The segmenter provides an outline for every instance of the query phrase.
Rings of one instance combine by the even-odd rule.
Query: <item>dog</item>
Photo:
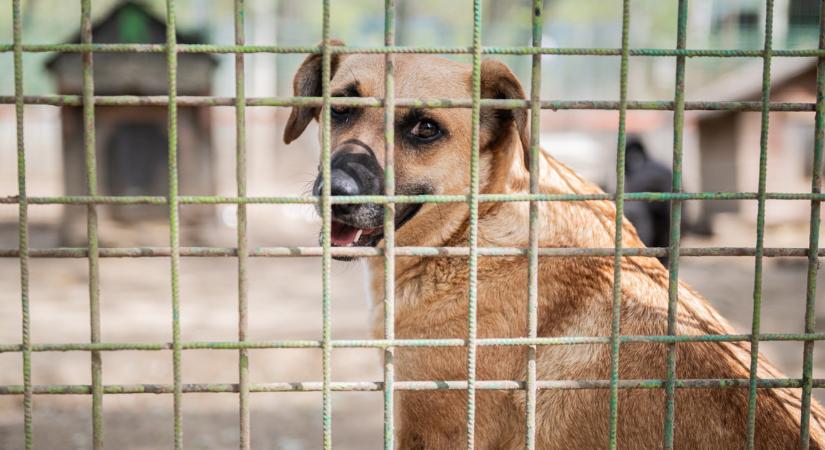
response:
[[[436,109],[398,107],[395,113],[395,170],[397,195],[469,194],[472,124],[470,108]],[[467,338],[469,270],[466,258],[400,256],[396,258],[395,334],[398,339]],[[609,257],[540,257],[538,269],[538,336],[610,336],[613,293],[613,256]],[[483,108],[480,115],[479,158],[480,193],[506,194],[529,193],[529,169],[540,170],[540,192],[550,194],[600,194],[604,192],[544,152],[536,168],[529,167],[528,111]],[[331,110],[331,195],[380,195],[384,193],[384,110],[332,105]],[[733,388],[680,388],[676,390],[674,442],[679,449],[744,449],[747,435],[748,390]],[[536,449],[594,449],[607,447],[609,422],[609,389],[548,389],[538,391],[536,407]],[[397,448],[408,450],[445,450],[466,448],[466,391],[396,391]],[[528,337],[528,260],[523,257],[479,257],[478,262],[477,337],[482,338]],[[626,335],[667,335],[668,272],[656,258],[623,257],[621,282],[621,334]],[[541,202],[539,206],[540,247],[613,247],[616,208],[611,201]],[[468,246],[469,214],[467,203],[413,204],[398,204],[395,213],[395,237],[397,246]],[[466,64],[428,55],[398,55],[394,65],[395,95],[399,98],[470,98],[472,91],[472,68]],[[477,390],[476,394],[475,447],[483,450],[524,448],[525,442],[525,390]],[[663,389],[621,389],[618,398],[617,444],[621,449],[655,449],[663,446],[665,397]],[[693,342],[677,344],[676,374],[679,379],[749,378],[750,342]],[[801,389],[758,389],[756,405],[756,447],[760,449],[790,449],[799,447]],[[600,344],[538,346],[535,372],[538,380],[604,380],[610,378],[610,345]],[[466,347],[397,347],[394,360],[397,381],[458,380],[467,379]],[[384,97],[384,55],[332,54],[330,93],[336,97]],[[477,244],[482,247],[528,247],[528,202],[480,203]],[[383,247],[383,206],[374,204],[332,205],[331,243],[335,246]],[[677,334],[681,335],[734,334],[734,329],[694,290],[680,282],[678,295]],[[528,351],[524,346],[484,346],[477,348],[477,380],[526,380]],[[666,343],[626,342],[620,346],[619,379],[666,379]],[[520,82],[506,65],[490,58],[481,63],[481,95],[491,99],[525,99]],[[322,96],[322,57],[309,55],[293,77],[295,96]],[[383,338],[383,258],[365,258],[374,312],[374,337]],[[295,106],[283,131],[286,144],[299,137],[311,121],[320,119],[321,107]],[[815,401],[811,401],[810,448],[825,448],[825,410]],[[621,245],[626,248],[644,247],[632,225],[624,220]],[[774,366],[759,356],[759,378],[785,378]],[[320,174],[313,187],[316,196],[323,188]]]

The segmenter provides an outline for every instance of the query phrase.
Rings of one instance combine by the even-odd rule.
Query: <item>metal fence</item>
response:
[[[802,387],[800,448],[808,448],[812,388],[825,388],[825,380],[812,378],[813,342],[825,339],[825,333],[815,333],[814,310],[818,257],[825,255],[819,244],[822,157],[825,138],[825,17],[820,12],[819,49],[773,50],[772,43],[773,0],[766,0],[763,50],[710,50],[686,48],[688,0],[678,0],[677,40],[675,48],[629,49],[630,0],[623,0],[621,48],[541,48],[542,0],[533,0],[532,47],[482,47],[481,42],[481,0],[473,0],[473,42],[471,47],[427,48],[395,46],[395,0],[385,0],[385,46],[368,48],[340,47],[330,45],[330,0],[323,0],[323,41],[319,47],[245,46],[243,0],[235,0],[235,46],[176,44],[175,0],[166,0],[167,36],[166,44],[93,44],[90,0],[81,0],[81,44],[25,45],[21,37],[21,0],[13,0],[13,44],[0,45],[0,52],[14,52],[15,96],[0,97],[0,103],[16,105],[19,195],[0,198],[0,203],[19,204],[19,248],[0,250],[0,257],[20,258],[22,338],[20,345],[0,345],[0,351],[23,355],[23,385],[0,386],[0,395],[23,395],[25,447],[33,447],[32,396],[47,394],[92,394],[93,448],[103,449],[102,399],[104,394],[170,393],[174,395],[174,448],[183,448],[182,408],[184,392],[235,392],[239,394],[240,449],[250,448],[250,394],[254,392],[322,391],[323,395],[323,446],[332,448],[331,391],[384,391],[384,448],[394,448],[393,392],[400,390],[466,390],[467,449],[474,448],[475,395],[478,389],[526,390],[526,448],[535,449],[536,391],[546,389],[610,389],[609,449],[617,448],[618,389],[665,389],[664,448],[673,448],[676,388],[748,388],[747,448],[754,448],[757,388]],[[246,195],[245,110],[247,106],[322,106],[322,196],[252,197]],[[472,108],[472,138],[471,187],[469,195],[395,196],[394,163],[394,107]],[[168,107],[169,196],[102,196],[97,193],[94,106],[99,105],[164,105]],[[540,111],[544,109],[619,110],[615,194],[577,195],[538,193]],[[323,331],[321,340],[248,341],[247,337],[247,262],[249,257],[294,257],[321,256],[323,263]],[[682,192],[682,167],[684,112],[690,110],[762,111],[758,192]],[[100,342],[99,261],[100,257],[169,257],[171,262],[172,342],[131,344]],[[468,258],[469,271],[468,339],[396,339],[394,333],[394,256]],[[541,337],[537,336],[538,262],[540,257],[614,256],[612,328],[610,337]],[[676,332],[679,256],[724,256],[755,256],[752,333],[746,335],[679,336]],[[27,197],[24,110],[25,104],[83,106],[87,196]],[[237,197],[178,196],[176,119],[178,105],[227,105],[236,107]],[[63,344],[33,343],[30,331],[28,263],[32,257],[88,258],[91,342]],[[231,256],[238,260],[238,341],[225,342],[185,342],[180,339],[179,289],[180,257]],[[385,196],[330,196],[330,104],[384,108],[386,149]],[[332,255],[381,257],[385,259],[384,340],[331,340],[330,275]],[[507,195],[479,194],[479,120],[481,108],[531,109],[530,194]],[[483,339],[477,337],[477,261],[480,256],[526,256],[529,262],[528,337]],[[624,193],[626,111],[634,109],[673,111],[673,180],[671,193]],[[660,336],[620,336],[621,260],[625,256],[668,257],[669,277],[668,334]],[[816,113],[811,193],[772,193],[766,191],[767,143],[770,111],[808,111]],[[538,241],[538,202],[612,200],[616,206],[615,248],[541,248]],[[758,202],[756,247],[681,248],[681,202],[687,200],[754,200]],[[620,56],[620,96],[618,101],[550,101],[540,99],[542,55]],[[471,54],[473,62],[471,100],[394,98],[393,63],[396,53]],[[774,256],[808,257],[805,328],[802,334],[760,334],[760,314],[763,258]],[[751,57],[763,60],[762,96],[759,102],[685,102],[685,64],[688,57]],[[305,53],[322,55],[322,97],[246,98],[244,90],[244,55],[248,53]],[[469,247],[395,247],[394,234],[395,203],[467,202],[470,208]],[[165,52],[168,65],[168,96],[94,96],[93,54],[101,52]],[[320,204],[323,219],[321,247],[248,247],[246,204]],[[169,207],[170,247],[132,248],[100,248],[98,243],[97,204],[157,204]],[[751,345],[750,379],[675,379],[676,343],[749,341]],[[610,380],[536,380],[536,346],[599,344],[611,346]],[[83,96],[25,96],[22,58],[25,52],[76,52],[83,56]],[[87,205],[88,246],[84,248],[29,248],[27,215],[30,204]],[[229,98],[176,96],[178,53],[235,53],[236,96]],[[320,348],[323,356],[323,381],[250,384],[247,350],[264,348]],[[467,380],[394,381],[393,348],[405,346],[459,346],[467,348]],[[179,208],[181,204],[237,204],[237,247],[181,247],[179,239]],[[332,54],[377,53],[386,55],[386,98],[331,98],[329,82]],[[101,352],[125,350],[171,350],[174,364],[172,384],[102,385]],[[332,248],[330,244],[331,204],[376,203],[385,205],[385,248]],[[477,239],[479,202],[530,202],[529,248],[479,248]],[[482,100],[480,90],[481,59],[484,54],[533,55],[530,100]],[[625,201],[668,201],[672,204],[669,248],[622,249],[623,206]],[[811,201],[809,248],[764,248],[765,202],[770,199]],[[771,62],[773,57],[817,57],[817,103],[770,103]],[[675,96],[674,101],[634,102],[627,99],[629,57],[676,57]],[[183,384],[181,377],[181,354],[188,349],[227,349],[239,351],[239,384]],[[32,385],[31,352],[91,352],[92,385]],[[384,350],[384,381],[332,383],[330,369],[332,348],[376,348]],[[619,380],[619,347],[621,342],[657,342],[667,345],[667,379]],[[476,354],[478,346],[524,346],[528,349],[527,380],[477,381]],[[791,379],[759,379],[756,374],[759,341],[804,341],[803,377]]]

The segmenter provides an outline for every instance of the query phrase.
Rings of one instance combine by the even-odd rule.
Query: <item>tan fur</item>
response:
[[[539,259],[539,336],[610,336],[613,274],[613,257],[544,258]],[[467,338],[468,268],[465,258],[396,258],[396,338]],[[748,389],[677,389],[675,443],[679,449],[739,449],[745,446]],[[609,392],[605,389],[586,390],[541,390],[537,402],[537,449],[593,449],[607,446]],[[397,186],[424,181],[431,183],[439,194],[468,193],[469,181],[471,122],[468,109],[439,109],[427,111],[446,124],[451,136],[442,145],[422,153],[396,139]],[[400,449],[457,449],[465,447],[466,391],[398,391],[397,395],[397,442]],[[527,259],[523,257],[480,257],[478,264],[478,338],[526,337],[527,333]],[[666,335],[668,271],[654,258],[626,257],[622,264],[622,335]],[[546,202],[539,204],[540,245],[544,247],[613,247],[615,205],[607,201],[583,202]],[[482,193],[526,193],[529,189],[523,151],[526,121],[515,116],[494,128],[482,125],[480,172]],[[397,57],[395,72],[397,98],[469,98],[471,91],[470,66],[427,55]],[[524,446],[525,392],[478,390],[475,432],[477,449],[518,449]],[[618,444],[621,449],[653,449],[662,447],[665,397],[662,389],[620,390]],[[730,343],[684,343],[677,346],[677,376],[681,379],[718,378],[749,378],[749,343]],[[801,389],[762,389],[758,390],[756,436],[758,449],[798,448]],[[429,204],[397,232],[397,246],[467,246],[468,210],[466,204]],[[608,345],[539,346],[536,372],[539,380],[608,380],[610,357]],[[467,378],[465,348],[419,348],[397,347],[395,361],[397,380],[461,380]],[[482,204],[478,225],[479,247],[527,247],[529,204],[511,202]],[[698,294],[683,283],[679,288],[678,331],[680,335],[733,334],[733,328]],[[479,380],[525,380],[527,355],[523,347],[479,347],[476,373]],[[332,82],[333,90],[357,79],[365,96],[383,96],[383,56],[353,55],[340,58]],[[665,379],[665,344],[624,343],[620,352],[620,379]],[[545,153],[539,162],[541,193],[601,193],[599,189]],[[333,134],[333,143],[354,137],[368,143],[383,160],[383,110],[366,109],[359,125]],[[383,339],[383,259],[368,259],[374,305],[374,337]],[[516,79],[502,64],[486,64],[485,82],[497,86],[518,86],[507,95],[523,95]],[[812,407],[811,448],[825,448],[825,412],[815,400]],[[625,220],[623,246],[643,247],[633,227]],[[759,377],[785,377],[764,358],[759,359]]]

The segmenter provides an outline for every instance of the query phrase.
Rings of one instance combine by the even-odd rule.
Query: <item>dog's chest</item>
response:
[[[395,332],[397,338],[466,338],[469,300],[469,272],[466,258],[430,258],[417,264],[408,266],[396,271],[395,286]],[[522,335],[522,324],[526,319],[526,267],[518,261],[505,261],[500,259],[493,264],[481,261],[478,267],[477,300],[478,337],[508,337]],[[367,265],[369,290],[373,303],[373,330],[377,338],[383,337],[384,323],[384,272],[382,266],[371,262]]]

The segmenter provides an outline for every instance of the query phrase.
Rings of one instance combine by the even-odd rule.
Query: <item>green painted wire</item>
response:
[[[671,200],[670,229],[668,259],[669,276],[668,281],[668,303],[667,334],[677,335],[677,316],[679,289],[679,256],[681,236],[682,204],[680,200]],[[676,62],[675,89],[673,124],[674,123],[672,167],[673,174],[671,192],[682,192],[682,174],[685,86],[685,69],[686,61],[684,56],[678,56]],[[666,369],[667,381],[665,387],[666,397],[664,431],[664,449],[669,450],[674,449],[674,436],[676,401],[676,392],[675,388],[677,347],[675,343],[667,345]],[[677,24],[677,49],[685,49],[687,32],[688,8],[688,0],[679,0]]]
[[[622,29],[622,52],[620,70],[620,98],[616,171],[615,220],[615,243],[613,290],[612,319],[611,324],[610,409],[608,439],[609,448],[613,450],[617,449],[619,363],[620,347],[620,332],[622,292],[621,285],[621,276],[624,203],[625,163],[627,92],[628,79],[630,8],[629,0],[623,0]]]
[[[31,370],[31,339],[29,293],[29,254],[28,231],[28,206],[26,186],[26,160],[24,138],[23,61],[21,0],[12,0],[13,26],[14,76],[17,159],[17,167],[19,210],[18,222],[19,242],[18,247],[19,253],[21,289],[22,331],[22,343],[21,348],[23,363],[23,409],[24,421],[25,449],[29,450],[33,447],[32,393]]]
[[[809,238],[806,304],[805,321],[805,333],[814,331],[816,327],[816,315],[815,310],[818,264],[819,233],[821,222],[820,214],[821,210],[820,202],[812,199]],[[811,193],[816,194],[821,192],[821,169],[823,162],[823,145],[825,145],[825,57],[820,57],[818,62],[816,82],[817,90],[817,111],[815,117],[815,131]],[[800,449],[807,450],[810,446],[810,426],[813,361],[813,353],[814,345],[813,341],[805,341],[803,351],[803,365],[800,434]],[[820,1],[819,49],[825,49],[825,1]]]
[[[170,259],[172,306],[173,368],[174,388],[174,446],[176,450],[181,450],[183,446],[182,413],[182,370],[180,336],[180,288],[179,284],[180,262],[180,245],[177,150],[177,68],[175,0],[167,0],[167,33],[166,38],[168,77],[168,145],[169,211],[170,241],[171,255]]]
[[[543,380],[537,382],[537,390],[575,390],[610,389],[610,380],[580,379],[576,380]],[[418,391],[467,390],[467,380],[441,380],[437,381],[396,381],[396,391]],[[677,389],[748,389],[749,379],[685,379],[677,380]],[[318,392],[324,389],[322,382],[275,382],[250,384],[250,392]],[[103,394],[171,394],[174,390],[174,386],[169,384],[118,384],[103,386]],[[37,395],[87,395],[91,393],[91,387],[87,385],[35,385],[33,393]],[[329,388],[334,392],[367,392],[382,391],[383,383],[379,381],[355,381],[353,382],[332,382]],[[236,393],[240,390],[238,384],[232,383],[183,384],[183,393]],[[476,382],[476,389],[485,390],[508,391],[525,390],[526,382],[513,380],[481,380]],[[666,380],[658,379],[620,380],[619,389],[663,389]],[[771,389],[782,388],[802,388],[802,379],[777,378],[779,379],[758,379],[758,387]],[[21,395],[24,391],[23,386],[0,386],[0,395]],[[813,388],[825,388],[825,379],[813,379]]]
[[[468,287],[469,291],[468,300],[467,333],[467,406],[466,410],[467,428],[467,450],[473,450],[475,441],[476,386],[477,340],[478,243],[479,187],[480,117],[481,81],[482,62],[481,57],[481,0],[473,0],[473,52],[472,75],[472,123],[469,210],[469,230]]]
[[[531,200],[529,218],[528,293],[528,337],[536,339],[538,332],[538,320],[539,262],[538,258],[539,236],[539,203]],[[530,130],[531,134],[529,167],[530,175],[530,193],[535,194],[539,193],[540,166],[540,136],[541,114],[540,104],[541,92],[541,54],[532,55]],[[525,410],[525,449],[532,450],[536,449],[536,414],[537,392],[536,388],[537,374],[537,346],[527,346],[527,378]],[[541,48],[543,21],[543,0],[534,0],[532,20],[532,46]]]
[[[321,198],[322,224],[322,321],[322,361],[323,383],[322,423],[323,439],[323,449],[328,450],[332,449],[332,396],[330,387],[331,383],[331,360],[332,356],[331,333],[331,290],[330,286],[331,258],[331,174],[330,157],[331,153],[330,92],[331,66],[332,57],[330,41],[330,0],[323,0],[322,49],[322,89],[323,105],[321,115],[321,141],[322,193]]]
[[[747,436],[747,449],[752,450],[755,446],[757,403],[757,395],[759,332],[761,324],[761,311],[764,241],[765,212],[769,125],[769,114],[766,106],[770,100],[771,84],[771,55],[773,32],[773,20],[774,0],[766,0],[766,6],[764,50],[765,48],[762,82],[762,94],[763,110],[761,118],[760,153],[758,193],[757,227],[753,300],[752,333],[750,357],[750,383],[748,395]]]
[[[542,100],[540,104],[541,109],[560,110],[619,110],[619,101],[573,100]],[[247,106],[265,107],[323,106],[322,97],[249,97],[245,100]],[[728,101],[722,102],[694,101],[685,103],[685,110],[718,111],[761,111],[763,104],[758,101]],[[125,96],[96,96],[94,100],[96,105],[105,106],[164,106],[168,104],[168,96]],[[472,99],[427,99],[401,98],[396,100],[396,107],[437,108],[472,108]],[[24,103],[57,106],[82,106],[82,97],[75,95],[46,95],[44,96],[24,96]],[[198,96],[177,96],[176,100],[179,106],[234,106],[237,99],[230,97]],[[383,99],[376,97],[334,97],[330,100],[332,105],[352,106],[376,108],[383,108]],[[481,106],[502,109],[532,108],[529,100],[514,99],[481,99]],[[673,101],[628,101],[625,108],[629,110],[674,110]],[[768,106],[771,111],[815,111],[816,107],[815,103],[794,102],[775,102]],[[15,104],[16,96],[0,96],[0,104]]]
[[[395,203],[389,202],[384,205],[384,240],[385,244],[384,259],[384,339],[395,340]],[[385,151],[385,164],[384,179],[385,195],[392,197],[395,193],[395,108],[394,55],[388,52],[385,56],[384,125]],[[394,450],[394,349],[386,346],[384,353],[384,450]],[[396,29],[396,0],[385,0],[385,45],[389,47],[394,46]]]
[[[247,181],[245,93],[245,55],[240,53],[235,55],[235,80],[236,100],[235,104],[236,122],[236,178],[238,199],[247,196]],[[248,317],[248,288],[247,265],[248,253],[247,222],[247,204],[237,204],[237,247],[238,269],[238,340],[242,342],[247,341]],[[239,349],[239,449],[249,450],[251,446],[249,384],[249,357],[247,349]],[[234,0],[234,11],[235,45],[245,45],[245,0]]]
[[[538,252],[539,257],[609,257],[615,255],[615,248],[539,247]],[[106,258],[167,257],[171,255],[171,247],[126,247],[124,248],[99,248],[99,256]],[[320,257],[323,253],[322,247],[257,247],[249,250],[249,257]],[[468,257],[469,251],[468,247],[395,247],[396,256],[435,257]],[[680,249],[680,256],[692,257],[755,256],[755,247],[686,247]],[[88,254],[88,247],[64,247],[31,249],[27,256],[37,258],[86,258]],[[180,255],[186,257],[237,257],[239,249],[232,247],[180,247]],[[381,257],[385,255],[384,249],[372,247],[341,247],[330,249],[332,256],[363,257]],[[507,257],[529,256],[529,248],[507,247],[478,247],[478,256]],[[775,247],[764,249],[763,257],[808,257],[808,248]],[[624,256],[655,257],[667,257],[669,250],[666,246],[651,248],[626,248],[621,251]],[[0,257],[19,258],[20,252],[16,249],[0,249]],[[820,257],[825,256],[825,249],[821,248],[815,253]]]
[[[83,129],[87,190],[88,196],[97,196],[98,192],[95,134],[95,121],[93,59],[92,53],[87,52],[82,54],[83,70],[83,105],[84,125]],[[98,220],[96,204],[86,204],[87,218],[90,319],[90,338],[92,343],[98,343],[101,339],[99,257]],[[96,351],[91,351],[92,402],[92,424],[93,446],[95,450],[103,450],[103,403],[102,380],[102,355]],[[81,42],[87,44],[92,42],[91,0],[81,0]]]
[[[25,200],[31,205],[72,204],[144,204],[167,205],[167,197],[157,196],[114,196],[98,195],[90,196],[29,197]],[[385,203],[467,203],[469,195],[359,195],[357,196],[335,196],[330,199],[332,204]],[[754,192],[700,192],[696,193],[682,192],[673,193],[661,192],[634,192],[624,194],[625,201],[711,200],[756,200],[760,194]],[[254,197],[197,196],[178,196],[178,204],[320,204],[320,197],[306,196]],[[608,193],[596,194],[479,194],[478,199],[480,203],[495,202],[527,202],[531,201],[546,202],[608,200],[614,200],[617,195]],[[806,193],[770,192],[764,194],[767,200],[825,200],[825,193]],[[0,204],[18,204],[20,196],[0,197]]]
[[[29,44],[23,46],[23,52],[30,53],[50,52],[71,53],[93,52],[122,53],[163,53],[168,51],[165,44],[71,44]],[[263,53],[286,54],[321,54],[321,47],[292,47],[284,46],[234,45],[182,44],[176,46],[178,53]],[[576,48],[500,46],[502,47],[482,47],[481,54],[504,55],[531,55],[535,54],[579,56],[621,56],[622,48]],[[760,58],[767,53],[762,50],[724,49],[678,49],[634,48],[629,50],[629,55],[639,57],[669,57],[674,56],[723,58],[740,57]],[[332,50],[332,54],[380,54],[393,53],[416,54],[474,54],[473,47],[419,47],[397,46],[365,47],[337,46]],[[781,49],[768,52],[773,57],[822,57],[825,53],[824,49]],[[0,53],[13,51],[13,45],[0,45]]]
[[[181,342],[181,349],[186,350],[200,350],[204,349],[225,350],[254,349],[323,348],[322,340],[277,340],[275,341],[217,341],[207,342],[203,341]],[[118,351],[159,351],[173,349],[173,342],[165,343],[51,343],[35,344],[31,346],[31,352]],[[466,345],[466,340],[455,338],[453,339],[403,339],[331,340],[330,345],[334,348],[374,348],[401,347],[462,347]],[[549,346],[599,344],[611,344],[611,339],[607,336],[573,337],[501,338],[480,338],[475,342],[479,346]],[[661,344],[707,342],[741,342],[748,341],[752,338],[748,333],[737,335],[653,335],[624,335],[620,337],[621,343],[657,343]],[[760,341],[818,341],[825,340],[825,333],[769,333],[759,335]],[[21,352],[24,346],[18,344],[2,344],[0,348],[0,353]]]

